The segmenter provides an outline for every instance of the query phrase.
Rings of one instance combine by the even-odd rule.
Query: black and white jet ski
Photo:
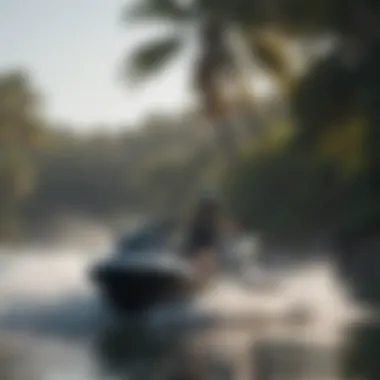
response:
[[[122,237],[116,247],[116,251],[110,258],[98,263],[91,268],[91,277],[100,290],[105,300],[111,308],[118,312],[126,312],[130,314],[139,314],[148,311],[158,304],[175,300],[187,293],[193,282],[194,278],[190,265],[175,252],[176,250],[168,245],[171,230],[166,223],[149,223]]]

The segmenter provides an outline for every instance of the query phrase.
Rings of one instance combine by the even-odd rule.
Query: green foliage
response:
[[[131,7],[129,6],[125,7],[125,11],[123,13],[124,18],[128,22],[132,22],[136,20],[139,21],[149,19],[159,19],[168,21],[177,20],[182,20],[184,21],[188,19],[192,16],[190,10],[185,6],[181,6],[180,1],[170,0],[140,0]]]
[[[34,168],[24,153],[13,149],[9,149],[3,148],[0,154],[0,198],[5,202],[16,202],[24,200],[27,196],[31,194],[34,188],[35,180],[35,173]]]
[[[325,209],[329,207],[330,199],[337,186],[335,172],[330,165],[319,160],[312,156],[301,155],[286,149],[282,149],[274,153],[270,151],[262,154],[252,160],[248,157],[239,167],[226,185],[226,194],[233,211],[244,224],[265,234],[272,237],[291,238],[302,235],[306,236],[312,231],[321,228],[328,214]]]
[[[136,8],[127,10],[126,17],[134,17],[137,21],[157,19],[177,26],[174,34],[141,47],[131,58],[128,70],[133,79],[139,79],[165,66],[186,42],[188,26],[199,32],[201,51],[194,69],[198,74],[198,89],[205,105],[220,110],[220,90],[215,84],[221,72],[222,63],[233,61],[223,43],[225,26],[237,25],[251,45],[254,57],[280,85],[293,115],[267,117],[268,132],[253,140],[236,134],[243,151],[242,159],[232,172],[226,172],[214,154],[212,139],[199,119],[194,119],[189,123],[155,118],[137,131],[120,134],[115,137],[97,136],[82,137],[45,130],[39,107],[39,96],[24,73],[7,73],[0,77],[0,217],[3,231],[17,224],[17,217],[47,217],[69,210],[100,215],[131,212],[182,212],[200,187],[206,184],[223,182],[228,202],[238,219],[272,237],[305,236],[324,229],[337,234],[373,224],[379,212],[380,176],[380,121],[379,104],[380,88],[378,36],[373,34],[372,22],[378,11],[371,8],[372,16],[355,1],[329,0],[305,2],[300,0],[234,0],[196,0],[192,1],[168,0],[144,0],[136,2]],[[301,77],[293,76],[284,38],[294,42],[298,37],[321,36],[327,33],[339,40],[339,47],[308,66]],[[41,135],[46,138],[47,146],[35,145]],[[224,22],[218,24],[211,15]]]
[[[279,25],[299,34],[312,33],[317,33],[321,31],[346,31],[353,28],[352,21],[353,13],[359,11],[355,1],[331,0],[313,0],[306,3],[302,0],[237,0],[233,1],[227,0],[144,0],[137,2],[136,11],[127,8],[126,14],[134,16],[139,15],[152,17],[179,20],[198,19],[207,14],[215,14],[220,15],[228,22],[240,23],[241,25],[258,26],[265,25],[269,23]]]
[[[20,72],[10,72],[0,76],[0,234],[10,237],[16,229],[18,223],[17,216],[20,206],[32,193],[35,187],[36,174],[35,169],[28,153],[33,147],[37,146],[43,128],[39,113],[39,97],[26,76]]]
[[[48,144],[34,153],[33,160],[38,171],[39,178],[37,191],[30,197],[24,210],[27,221],[39,222],[57,217],[68,212],[90,215],[94,217],[104,218],[108,216],[130,214],[179,213],[187,207],[189,201],[199,189],[202,183],[202,173],[209,168],[211,154],[210,149],[205,147],[209,142],[204,135],[204,129],[197,119],[188,121],[186,125],[176,121],[156,117],[137,130],[121,132],[115,136],[91,135],[80,137],[73,134],[50,131]]]
[[[3,145],[13,145],[25,147],[29,147],[33,145],[38,141],[39,133],[42,127],[39,112],[39,96],[31,84],[27,76],[21,72],[11,72],[0,75],[0,143]]]
[[[128,77],[134,80],[138,80],[151,74],[165,66],[179,51],[184,41],[178,36],[174,35],[169,37],[153,41],[141,47],[138,51],[134,53],[132,58],[129,60],[127,69]]]
[[[196,193],[203,187],[211,184],[224,186],[227,201],[232,211],[242,223],[261,231],[268,237],[286,239],[310,236],[317,231],[325,230],[340,236],[350,234],[361,226],[367,227],[379,209],[374,206],[378,200],[369,195],[367,174],[369,144],[368,134],[377,114],[368,99],[364,102],[359,96],[357,103],[353,102],[348,114],[360,117],[339,119],[340,124],[331,123],[328,128],[316,127],[310,144],[304,139],[300,150],[294,142],[303,138],[281,105],[269,107],[264,122],[267,126],[266,132],[248,140],[245,133],[238,134],[243,151],[241,163],[231,172],[227,172],[214,152],[212,136],[199,118],[191,115],[178,120],[153,117],[137,130],[121,133],[115,136],[98,134],[83,136],[50,130],[45,132],[45,145],[33,147],[19,135],[7,149],[3,147],[0,153],[0,197],[2,234],[7,237],[21,229],[20,222],[48,220],[68,211],[103,217],[107,215],[131,213],[183,213],[190,205]],[[309,93],[317,86],[330,81],[330,76],[322,77],[304,93],[304,98],[310,95],[320,113],[330,104],[321,99],[322,105],[317,105],[319,97]],[[319,117],[313,113],[313,108],[305,105],[304,124],[312,124],[308,120]],[[19,113],[26,112],[20,105]],[[311,77],[315,74],[313,70],[308,73]],[[373,114],[365,110],[374,110]]]

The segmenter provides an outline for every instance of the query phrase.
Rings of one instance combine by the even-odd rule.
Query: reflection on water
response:
[[[256,378],[266,380],[279,378],[286,379],[325,379],[338,378],[340,375],[339,361],[337,356],[339,352],[336,347],[320,347],[318,346],[277,341],[264,342],[253,349],[252,360],[254,364],[254,371]]]
[[[375,380],[380,378],[380,326],[377,322],[370,324],[366,324],[359,327],[351,332],[351,341],[344,365],[344,371],[346,378],[353,379]]]
[[[380,378],[379,350],[380,327],[362,326],[354,329],[352,325],[344,326],[339,320],[332,318],[334,307],[338,313],[339,301],[332,296],[332,290],[328,287],[325,272],[321,270],[294,276],[284,282],[277,296],[282,302],[269,301],[268,295],[250,295],[245,290],[239,296],[236,289],[225,284],[222,291],[199,301],[199,305],[227,313],[230,308],[244,312],[246,317],[237,323],[225,320],[208,328],[184,330],[174,329],[168,321],[167,327],[147,331],[141,322],[133,326],[123,321],[111,319],[84,278],[89,258],[74,252],[51,256],[34,255],[29,252],[25,257],[2,255],[2,269],[0,280],[0,380],[89,379],[218,379],[297,380],[348,379],[361,378],[369,380]],[[291,300],[292,294],[298,302],[309,299],[314,319],[305,324],[294,318],[279,320],[269,318],[269,312],[274,310],[273,305],[282,305]],[[260,309],[264,313],[261,319],[247,317],[247,311],[253,314]]]

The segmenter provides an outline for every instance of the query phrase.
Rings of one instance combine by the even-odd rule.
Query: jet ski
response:
[[[139,314],[147,312],[158,304],[175,301],[187,294],[192,285],[194,278],[191,267],[169,244],[171,228],[165,223],[151,223],[142,226],[122,237],[117,244],[115,252],[112,256],[94,265],[91,269],[90,275],[93,281],[97,286],[106,302],[116,312],[126,312],[130,314]]]

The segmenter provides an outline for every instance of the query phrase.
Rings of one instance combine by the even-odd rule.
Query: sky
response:
[[[144,27],[136,28],[121,22],[121,8],[133,0],[0,0],[0,72],[10,69],[25,68],[31,73],[32,80],[45,97],[46,112],[51,120],[58,123],[73,125],[82,130],[87,130],[106,123],[109,127],[135,123],[142,118],[150,111],[159,111],[166,112],[188,104],[192,99],[187,86],[187,61],[185,57],[170,68],[170,74],[164,73],[149,84],[145,89],[138,91],[120,80],[122,63],[137,44],[153,33]]]

